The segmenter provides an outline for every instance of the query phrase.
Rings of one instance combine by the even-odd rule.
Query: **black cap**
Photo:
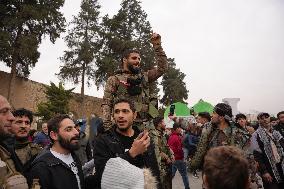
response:
[[[269,114],[265,112],[262,112],[258,114],[257,118],[258,120],[264,116],[269,117],[271,116]]]

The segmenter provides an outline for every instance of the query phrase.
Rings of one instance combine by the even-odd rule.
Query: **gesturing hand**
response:
[[[266,173],[262,175],[263,178],[266,182],[271,183],[273,179],[269,173]]]
[[[135,157],[138,155],[143,154],[146,150],[147,152],[147,149],[150,144],[150,139],[148,131],[143,131],[143,137],[141,133],[137,138],[136,138],[132,144],[132,146],[129,151],[130,156],[134,158]]]

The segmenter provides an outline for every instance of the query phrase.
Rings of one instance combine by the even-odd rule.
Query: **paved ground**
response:
[[[188,173],[190,186],[190,189],[202,189],[202,185],[201,172],[198,172],[199,178],[197,179],[198,178],[193,178],[191,173]],[[183,186],[182,178],[178,171],[177,171],[175,176],[172,182],[172,189],[184,189],[184,184]],[[258,189],[257,187],[256,184],[254,184],[250,186],[252,187],[250,188],[257,189]],[[259,182],[262,184],[261,179]],[[264,188],[260,188],[259,189],[263,189]]]
[[[200,179],[193,178],[191,173],[188,173],[190,186],[190,189],[202,189],[202,185],[201,172],[198,172],[199,178]],[[172,182],[172,189],[184,189],[184,184],[183,186],[182,178],[178,171],[177,171],[175,176]]]

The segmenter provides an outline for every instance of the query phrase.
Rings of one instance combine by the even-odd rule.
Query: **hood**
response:
[[[151,172],[150,169],[146,168],[143,169],[144,175],[144,189],[157,189],[157,181],[156,179]]]

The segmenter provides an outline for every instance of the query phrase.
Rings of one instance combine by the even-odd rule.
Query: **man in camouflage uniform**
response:
[[[31,128],[31,124],[33,120],[33,113],[26,109],[22,108],[14,111],[13,112],[15,119],[12,124],[12,130],[11,130],[15,137],[15,151],[21,162],[24,167],[24,171],[27,171],[31,163],[34,159],[42,150],[42,149],[39,145],[35,144],[28,140],[28,136]]]
[[[140,62],[141,60],[139,52],[135,50],[129,50],[124,53],[122,57],[122,70],[119,70],[116,75],[109,77],[106,83],[104,94],[102,107],[103,111],[103,115],[104,125],[105,130],[109,130],[112,125],[111,119],[113,104],[114,100],[122,97],[130,99],[135,105],[138,114],[135,122],[139,125],[148,121],[158,115],[157,104],[156,99],[151,97],[149,93],[149,84],[157,80],[161,76],[165,73],[168,67],[167,58],[165,53],[162,48],[161,43],[161,38],[159,34],[154,33],[151,38],[151,42],[155,51],[155,54],[157,62],[157,68],[154,68],[143,73],[140,69]]]
[[[160,171],[160,177],[162,185],[162,189],[170,189],[172,188],[171,167],[172,162],[174,159],[173,155],[168,145],[167,146],[167,141],[165,135],[164,136],[165,126],[164,119],[161,117],[156,117],[153,121],[153,123],[155,127],[155,129],[149,131],[150,136],[154,143],[155,147],[155,152]]]
[[[206,153],[209,149],[214,147],[227,145],[231,146],[235,146],[241,149],[245,150],[249,147],[250,135],[247,131],[239,129],[235,126],[231,120],[232,116],[232,110],[230,106],[224,103],[219,103],[214,107],[214,111],[212,117],[210,127],[202,134],[199,142],[197,147],[197,151],[194,156],[190,163],[191,169],[195,170],[202,167],[204,157]]]
[[[15,118],[11,112],[11,107],[7,100],[7,99],[0,95],[0,189],[4,188],[17,189],[28,189],[27,181],[26,180],[24,176],[18,173],[22,171],[21,163],[14,150],[14,146],[13,141],[11,130],[11,125]]]

